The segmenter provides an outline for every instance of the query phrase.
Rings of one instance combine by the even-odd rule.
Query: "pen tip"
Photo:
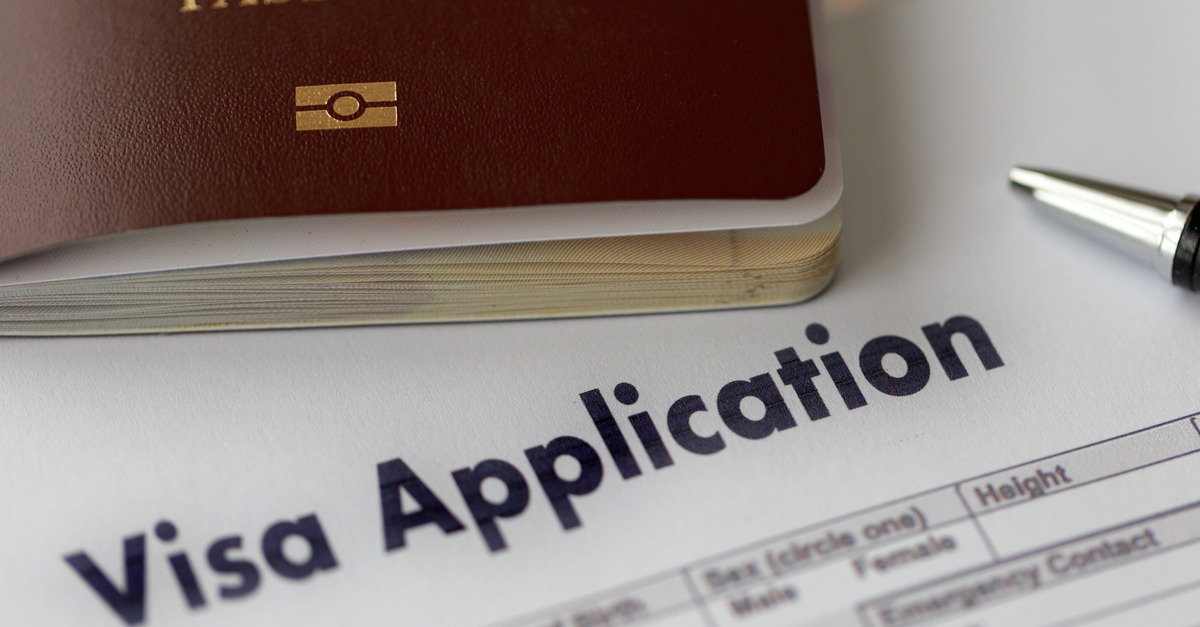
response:
[[[1151,261],[1170,277],[1172,252],[1164,258],[1162,243],[1168,239],[1167,232],[1168,217],[1178,213],[1179,200],[1158,194],[1052,170],[1015,165],[1008,173],[1013,187],[1039,202],[1034,205],[1048,208],[1053,216],[1064,219],[1144,260]]]
[[[1037,188],[1035,181],[1037,178],[1046,176],[1046,172],[1033,168],[1025,166],[1014,166],[1009,171],[1008,177],[1013,188],[1026,193],[1032,195]]]

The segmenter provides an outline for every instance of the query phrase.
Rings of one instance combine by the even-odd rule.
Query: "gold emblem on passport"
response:
[[[380,127],[394,127],[398,126],[397,97],[397,86],[395,82],[381,82],[311,86],[296,87],[296,131],[329,130]]]

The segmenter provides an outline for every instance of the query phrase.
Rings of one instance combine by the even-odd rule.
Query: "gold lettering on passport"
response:
[[[361,83],[297,87],[295,91],[296,103],[296,131],[333,130],[398,126],[397,95],[397,86],[395,82]]]
[[[211,4],[208,5],[207,9],[223,9],[232,6],[243,7],[264,5],[283,4],[287,3],[291,0],[212,0]],[[182,0],[183,4],[179,11],[182,13],[189,13],[203,10],[205,7],[201,5],[202,0]],[[297,0],[300,2],[320,2],[324,0]]]

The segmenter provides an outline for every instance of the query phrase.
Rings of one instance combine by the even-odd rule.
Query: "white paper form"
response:
[[[1005,173],[1015,162],[1051,166],[1167,192],[1197,190],[1194,58],[1200,5],[1184,2],[914,0],[877,4],[858,16],[833,19],[829,33],[846,176],[844,259],[828,292],[804,305],[750,311],[576,320],[144,337],[0,341],[0,503],[0,623],[18,625],[747,625],[1190,625],[1199,606],[1200,434],[1196,428],[1200,301],[1125,258],[1040,217],[1006,186]]]

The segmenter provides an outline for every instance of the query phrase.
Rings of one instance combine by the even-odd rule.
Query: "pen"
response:
[[[1200,243],[1200,211],[1195,210],[1200,201],[1200,195],[1188,195],[1182,198],[1174,198],[1053,171],[1018,166],[1010,170],[1009,177],[1014,187],[1053,209],[1052,214],[1064,218],[1077,227],[1155,266],[1158,272],[1178,286],[1200,292],[1200,257],[1196,254]]]

